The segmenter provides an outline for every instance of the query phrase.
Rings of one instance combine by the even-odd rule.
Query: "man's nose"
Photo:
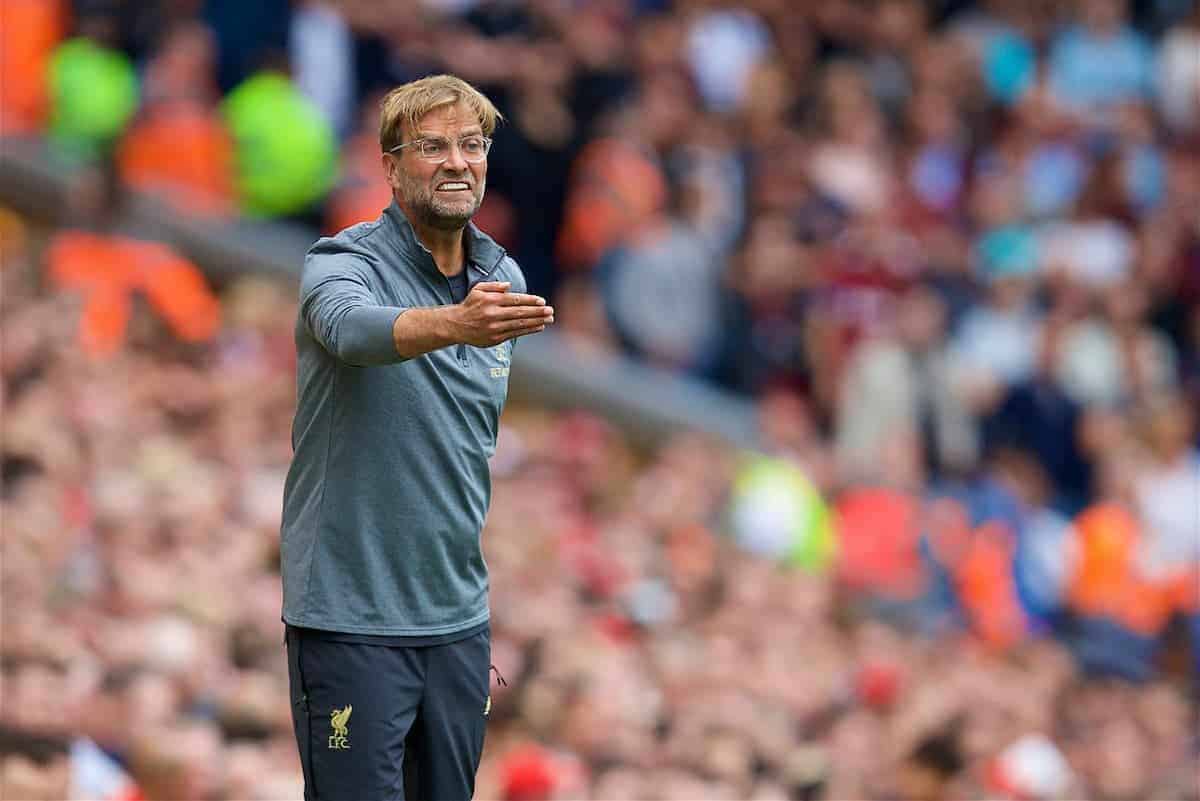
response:
[[[456,143],[452,143],[449,149],[449,153],[443,166],[448,170],[455,172],[463,172],[468,168],[468,164],[463,155],[460,146]]]

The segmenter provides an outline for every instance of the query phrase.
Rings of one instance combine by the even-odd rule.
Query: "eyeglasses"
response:
[[[440,137],[424,137],[419,139],[393,147],[388,152],[393,153],[407,147],[416,146],[419,156],[424,160],[431,163],[438,164],[445,162],[450,157],[451,145],[449,141]],[[464,160],[470,163],[479,163],[485,160],[492,144],[492,139],[479,135],[463,137],[458,142],[458,148]]]

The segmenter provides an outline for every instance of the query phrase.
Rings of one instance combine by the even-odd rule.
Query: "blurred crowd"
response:
[[[1032,631],[998,641],[966,617],[936,625],[937,609],[903,591],[905,537],[889,528],[894,509],[875,509],[873,531],[854,532],[866,484],[827,497],[803,490],[801,419],[795,400],[776,398],[763,405],[763,432],[788,458],[743,454],[697,435],[650,449],[636,445],[598,417],[517,405],[506,413],[494,462],[495,500],[483,538],[492,576],[494,659],[508,683],[497,686],[477,795],[480,799],[905,799],[992,798],[1197,799],[1195,656],[1184,639],[1169,637],[1153,655],[1153,672],[1134,681],[1108,671],[1089,676],[1070,644]],[[182,341],[151,302],[136,303],[122,347],[100,359],[78,345],[82,296],[53,286],[42,264],[61,233],[31,228],[5,213],[2,388],[4,404],[0,784],[7,799],[298,799],[299,765],[292,736],[279,612],[278,527],[294,392],[293,287],[256,278],[240,278],[221,289],[223,327],[209,343]],[[771,552],[788,539],[802,546],[797,560]],[[781,478],[793,482],[782,496],[771,489]],[[933,581],[931,560],[917,584]],[[969,595],[951,591],[951,609]]]
[[[758,403],[762,452],[751,456],[693,437],[646,452],[594,417],[515,407],[504,418],[485,551],[492,571],[495,660],[510,682],[498,688],[478,797],[490,799],[1198,798],[1200,740],[1200,6],[1185,0],[823,0],[408,0],[261,0],[0,0],[0,134],[44,136],[61,159],[113,177],[78,184],[63,229],[45,230],[1,209],[4,552],[0,652],[0,784],[4,797],[84,797],[103,775],[130,775],[145,799],[297,797],[279,618],[278,515],[294,399],[293,288],[248,277],[211,288],[197,267],[167,247],[126,236],[116,218],[125,189],[156,194],[188,215],[296,220],[326,233],[377,215],[390,198],[379,171],[376,104],[382,92],[408,79],[447,70],[478,84],[502,109],[479,223],[520,260],[532,290],[554,298],[562,337],[581,357],[616,351],[741,392]]]
[[[1003,513],[973,530],[969,500],[902,488],[912,465],[892,459],[893,481],[817,489],[833,448],[820,441],[796,396],[776,393],[761,403],[761,429],[773,455],[743,453],[693,435],[647,450],[591,415],[514,406],[506,413],[493,466],[496,492],[483,540],[492,576],[494,660],[508,681],[497,687],[477,796],[482,799],[1107,799],[1197,799],[1197,652],[1184,627],[1121,629],[1134,586],[1109,561],[1123,531],[1102,524],[1100,552],[1033,549],[1033,558],[1006,560],[978,608],[979,553],[1003,536]],[[58,287],[49,268],[65,236],[4,213],[2,323],[4,539],[0,578],[0,786],[6,799],[298,799],[300,772],[292,735],[279,612],[278,525],[294,395],[294,287],[248,276],[221,287],[221,330],[208,342],[188,342],[149,297],[134,302],[121,346],[100,356],[80,344],[87,295]],[[994,509],[1021,485],[1018,469],[993,474]],[[1101,592],[1098,610],[1069,605],[1090,587]],[[1016,592],[1022,575],[1041,595]],[[1024,623],[987,616],[1014,610]],[[1061,637],[1044,636],[1057,613]],[[1036,530],[1060,546],[1063,532]]]

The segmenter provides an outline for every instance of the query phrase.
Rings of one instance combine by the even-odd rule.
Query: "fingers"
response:
[[[496,344],[506,341],[524,336],[541,332],[545,330],[546,324],[539,324],[537,325],[523,328],[505,333],[497,339]]]
[[[472,291],[478,290],[484,292],[504,295],[499,300],[501,305],[509,306],[526,305],[545,305],[545,298],[535,295],[520,293],[510,293],[511,282],[479,282],[472,287]]]
[[[527,328],[543,327],[553,323],[553,317],[539,317],[535,318],[521,318],[508,321],[499,326],[499,330],[506,333]]]
[[[504,330],[514,322],[535,322],[552,323],[554,319],[554,309],[550,306],[536,306],[498,307],[488,308],[483,315],[492,325],[501,326],[495,330]]]
[[[490,345],[495,345],[508,340],[544,331],[553,322],[553,316],[544,318],[521,318],[499,323],[489,339]]]
[[[508,293],[498,300],[500,304],[506,306],[545,306],[546,302],[544,298],[536,295],[517,293]]]
[[[472,287],[472,293],[478,291],[494,296],[479,299],[488,304],[494,304],[508,307],[517,306],[546,306],[546,301],[543,297],[530,294],[509,292],[512,282],[480,282]]]
[[[547,306],[522,306],[518,307],[506,308],[497,311],[496,318],[500,320],[516,320],[532,318],[543,319],[547,321],[552,321],[554,316],[554,311],[553,307]]]
[[[544,331],[546,327],[545,325],[541,325],[531,330],[524,330],[516,333],[511,336],[510,339],[514,339],[519,337]]]

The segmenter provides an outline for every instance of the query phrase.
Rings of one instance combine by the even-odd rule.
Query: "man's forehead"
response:
[[[482,128],[474,111],[468,106],[462,103],[451,106],[444,106],[433,109],[425,114],[417,123],[416,132],[418,136],[437,135],[449,132],[463,134],[482,133]]]

